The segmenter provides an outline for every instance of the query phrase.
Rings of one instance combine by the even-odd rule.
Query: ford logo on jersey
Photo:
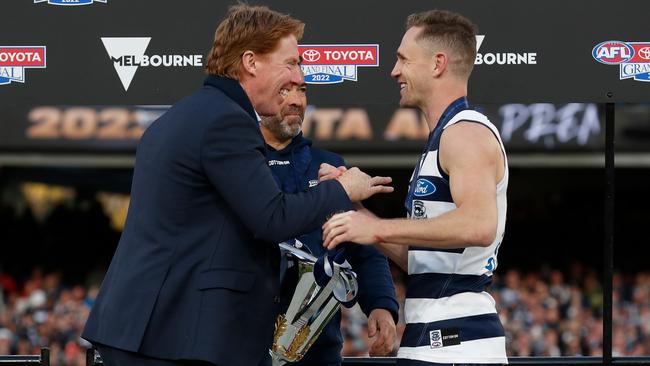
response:
[[[432,194],[436,191],[436,187],[433,183],[426,179],[418,179],[414,194],[416,197],[420,197],[427,196]]]

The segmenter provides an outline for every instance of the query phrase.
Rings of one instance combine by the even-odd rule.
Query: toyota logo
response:
[[[302,54],[303,59],[308,62],[314,62],[319,60],[321,55],[320,56],[320,52],[314,49],[307,49],[309,50],[305,50]]]
[[[638,55],[642,58],[646,60],[650,60],[650,47],[644,47],[638,50]]]

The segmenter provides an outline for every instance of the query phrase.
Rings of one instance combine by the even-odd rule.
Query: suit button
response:
[[[281,297],[279,296],[275,296],[273,300],[275,304],[276,303],[280,303],[281,301]]]

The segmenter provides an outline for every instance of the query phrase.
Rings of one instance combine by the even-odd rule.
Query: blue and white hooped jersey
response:
[[[397,357],[434,363],[508,363],[505,348],[505,334],[495,307],[495,301],[485,290],[492,280],[492,273],[497,265],[497,253],[504,233],[506,212],[506,193],[508,181],[507,158],[503,179],[496,185],[498,220],[496,239],[489,247],[469,247],[461,249],[438,249],[410,246],[408,252],[408,284],[405,305],[405,317],[406,327]],[[505,150],[497,129],[482,113],[468,109],[466,98],[460,98],[450,105],[429,137],[428,146],[414,172],[406,205],[410,219],[433,218],[456,208],[450,192],[449,177],[443,171],[438,161],[438,153],[440,138],[444,129],[460,121],[468,121],[482,124],[491,130],[500,143],[505,159]]]

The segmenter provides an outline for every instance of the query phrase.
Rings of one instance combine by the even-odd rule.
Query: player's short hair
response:
[[[423,28],[416,39],[433,52],[441,48],[450,53],[451,62],[453,66],[451,68],[453,72],[460,76],[469,77],[473,68],[476,56],[476,42],[477,26],[468,19],[460,14],[449,11],[441,10],[432,10],[423,12],[412,14],[407,18],[406,27],[407,30],[413,27],[418,27]]]

